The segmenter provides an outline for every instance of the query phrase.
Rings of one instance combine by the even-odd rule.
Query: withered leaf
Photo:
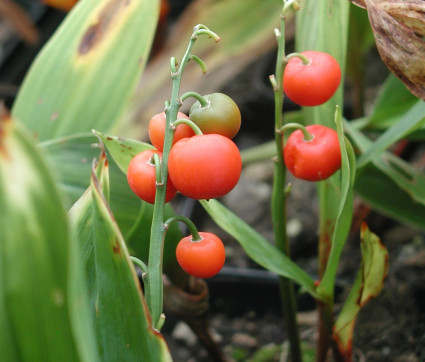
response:
[[[369,19],[374,35],[378,51],[383,61],[389,69],[392,72],[398,77],[415,96],[425,100],[425,68],[424,64],[425,54],[425,0],[351,0],[354,4],[367,9]]]

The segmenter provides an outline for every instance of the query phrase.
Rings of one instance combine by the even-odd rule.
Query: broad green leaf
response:
[[[371,299],[377,297],[382,289],[388,270],[388,251],[380,241],[379,237],[371,232],[364,223],[361,230],[361,240],[362,264],[354,284],[347,299],[345,300],[344,306],[337,319],[333,329],[333,336],[342,355],[347,357],[352,355],[352,339],[357,315],[361,308]]]
[[[356,181],[356,185],[362,182],[361,178],[368,177],[367,172],[371,172],[371,168],[375,167],[385,174],[389,178],[391,179],[390,184],[393,182],[398,185],[401,190],[399,192],[388,194],[385,198],[387,198],[390,194],[392,198],[396,194],[405,193],[406,207],[410,199],[423,205],[425,205],[425,175],[408,163],[400,158],[388,152],[385,152],[381,154],[376,154],[372,160],[372,165],[359,173],[359,180]],[[363,134],[350,126],[350,123],[346,123],[348,132],[356,147],[362,152],[372,148],[374,143]],[[406,211],[404,206],[401,210]],[[386,185],[383,187],[390,187],[390,185]],[[376,195],[377,196],[380,194],[380,190]],[[384,199],[383,203],[388,203]]]
[[[20,125],[3,115],[0,121],[0,314],[0,342],[2,357],[5,361],[98,361],[93,325],[86,300],[87,294],[82,277],[81,266],[62,200],[43,154],[33,143],[32,139]]]
[[[70,212],[78,232],[80,245],[86,267],[87,281],[91,298],[91,308],[95,322],[100,354],[103,361],[115,361],[119,360],[134,361],[144,360],[149,361],[171,361],[168,349],[162,336],[152,328],[144,300],[136,274],[128,253],[126,245],[105,198],[100,180],[107,180],[108,163],[105,157],[100,157],[98,169],[92,171],[90,187],[80,200],[73,207]]]
[[[83,0],[76,6],[39,54],[25,78],[13,107],[12,114],[23,122],[39,140],[46,140],[66,135],[90,131],[93,127],[105,131],[110,130],[117,124],[135,90],[139,78],[147,60],[155,29],[159,6],[159,0]]]
[[[425,102],[419,99],[405,114],[401,116],[399,120],[386,131],[365,150],[358,160],[358,166],[359,168],[364,166],[374,158],[378,157],[383,152],[396,142],[401,139],[405,138],[410,133],[416,130],[425,124]]]
[[[78,200],[90,184],[91,167],[93,159],[98,157],[100,151],[99,147],[92,147],[100,142],[98,138],[91,134],[81,134],[68,136],[44,142],[40,144],[48,153],[55,169],[59,176],[59,185],[67,196],[67,206],[70,207]],[[111,196],[111,207],[121,231],[125,236],[132,229],[135,222],[141,206],[139,198],[133,193],[129,187],[125,175],[111,159],[110,170]]]
[[[340,189],[338,190],[339,200],[338,209],[335,222],[334,231],[331,242],[328,260],[324,274],[317,291],[330,301],[333,300],[335,281],[340,257],[351,227],[353,211],[353,188],[356,168],[354,152],[351,145],[344,135],[342,124],[342,116],[339,109],[337,109],[335,117],[341,153]]]
[[[89,186],[93,158],[94,159],[98,157],[100,150],[95,145],[98,141],[96,137],[90,134],[77,134],[75,135],[61,137],[40,143],[39,146],[43,148],[49,155],[54,168],[59,177],[58,185],[63,193],[67,196],[66,203],[68,208],[77,201]]]
[[[280,275],[294,280],[315,298],[321,299],[315,289],[314,280],[300,267],[245,222],[232,212],[216,200],[201,200],[200,203],[215,222],[225,231],[237,240],[250,258],[264,268]]]
[[[185,70],[181,87],[182,92],[197,90],[201,95],[216,92],[228,82],[230,77],[235,77],[242,72],[247,71],[249,65],[260,56],[275,48],[276,44],[273,28],[279,26],[279,15],[282,5],[282,0],[228,0],[224,1],[208,0],[199,0],[191,2],[174,26],[173,31],[163,48],[162,52],[152,60],[146,69],[142,78],[141,85],[130,110],[125,116],[118,132],[121,136],[144,139],[147,135],[147,123],[154,114],[163,111],[165,100],[169,99],[171,93],[170,58],[175,56],[178,61],[182,57],[186,49],[187,43],[184,39],[189,39],[193,31],[193,27],[198,24],[204,24],[221,37],[221,41],[215,45],[211,45],[211,39],[200,37],[194,46],[193,53],[203,59],[207,66],[209,73],[203,76],[200,67],[194,62],[190,62]],[[190,104],[185,104],[181,109],[186,112]]]

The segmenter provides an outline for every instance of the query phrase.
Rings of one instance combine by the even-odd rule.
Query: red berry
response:
[[[143,200],[154,205],[156,192],[156,168],[152,161],[154,153],[158,154],[162,159],[162,153],[155,150],[146,150],[136,155],[130,162],[127,172],[127,176],[128,184],[135,194]],[[168,202],[176,195],[177,191],[169,178],[168,177],[165,202]]]
[[[237,183],[240,176],[242,165],[240,153],[236,145],[228,138],[224,136],[216,134],[208,134],[206,135],[196,135],[190,138],[183,139],[176,143],[171,149],[168,162],[169,174],[172,181],[177,190],[187,197],[198,199],[209,199],[221,197],[231,191]]]
[[[313,181],[323,180],[329,177],[337,171],[341,166],[341,154],[337,132],[330,128],[320,125],[311,125],[306,127],[309,133],[313,136],[313,140],[305,140],[301,130],[294,131],[289,137],[284,147],[283,154],[286,166],[291,173],[296,177],[304,180]]]
[[[285,68],[283,79],[283,88],[286,95],[290,99],[295,103],[302,106],[316,106],[324,103],[330,99],[337,90],[341,80],[341,70],[337,61],[330,55],[324,52],[312,51],[306,51],[301,53],[311,60],[309,64],[303,64],[301,59],[297,57],[291,58]]]
[[[162,112],[153,116],[149,122],[148,128],[149,138],[153,146],[160,151],[163,151],[163,146],[165,133],[166,117],[165,112]],[[191,127],[185,124],[181,124],[176,127],[173,138],[173,145],[182,138],[191,137],[195,134]],[[177,119],[189,119],[189,117],[183,113],[178,112]]]

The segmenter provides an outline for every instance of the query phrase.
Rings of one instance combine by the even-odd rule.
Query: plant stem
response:
[[[308,132],[307,128],[301,124],[297,123],[287,123],[279,129],[278,128],[277,132],[282,134],[287,130],[292,129],[301,130],[301,133],[302,131],[304,137],[304,141],[310,141],[314,138],[312,134]]]
[[[301,53],[292,53],[286,56],[286,60],[288,61],[292,58],[297,58],[301,59],[303,65],[309,65],[311,63],[311,59],[310,59],[303,54]]]
[[[173,222],[183,222],[188,228],[192,236],[192,241],[194,242],[198,242],[202,240],[203,239],[199,234],[197,229],[195,225],[190,219],[186,217],[181,215],[171,217],[164,222],[166,228]]]
[[[185,124],[189,126],[193,130],[196,135],[201,135],[203,134],[201,130],[194,122],[189,119],[178,119],[175,121],[171,123],[172,127],[176,128],[177,126],[181,124]]]
[[[272,197],[272,215],[275,240],[276,246],[284,253],[289,256],[290,251],[286,228],[286,205],[285,178],[286,168],[283,161],[283,155],[282,151],[283,143],[283,136],[277,131],[275,135],[276,151],[277,155],[275,164]],[[291,358],[292,362],[302,361],[298,326],[296,318],[296,302],[293,283],[289,278],[280,277],[280,289],[283,311],[289,338]],[[277,57],[275,77],[272,81],[274,90],[275,106],[275,126],[277,130],[281,128],[283,124],[282,109],[283,111],[283,92],[282,79],[284,66],[285,52],[285,18],[282,11],[281,20],[280,31],[276,31],[276,35],[278,42],[278,53]]]
[[[191,97],[196,99],[200,104],[202,108],[206,107],[210,104],[209,103],[203,96],[196,92],[190,91],[192,92],[187,92],[182,95],[181,97],[181,101],[184,102],[184,100]]]
[[[146,301],[152,320],[152,324],[154,328],[159,328],[161,322],[161,318],[163,307],[163,284],[162,273],[163,251],[166,228],[164,224],[164,213],[166,189],[168,173],[168,160],[175,128],[171,125],[177,118],[178,111],[181,106],[181,101],[179,97],[182,75],[184,69],[191,58],[191,51],[198,36],[204,34],[210,36],[216,41],[220,38],[203,25],[197,25],[194,30],[185,53],[177,70],[175,58],[171,58],[170,63],[172,83],[172,88],[171,99],[165,110],[166,116],[166,124],[160,174],[161,182],[157,182],[157,186],[150,237],[150,241],[148,271],[145,281],[145,293]]]

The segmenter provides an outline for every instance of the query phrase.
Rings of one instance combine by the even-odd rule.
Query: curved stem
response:
[[[194,31],[192,37],[192,38],[196,38],[195,39],[201,35],[206,35],[214,40],[216,43],[220,41],[220,37],[215,33],[213,32],[208,28],[205,25],[199,24],[198,25],[194,27]]]
[[[153,165],[155,166],[156,176],[156,183],[157,185],[161,183],[161,162],[158,154],[156,153],[154,153],[152,157]]]
[[[209,103],[203,96],[202,97],[199,93],[191,91],[192,92],[187,92],[182,95],[180,99],[183,102],[188,98],[192,97],[199,101],[200,104],[202,108],[208,107]]]
[[[190,219],[186,217],[181,215],[177,215],[169,218],[164,223],[165,228],[168,229],[169,225],[173,222],[183,222],[188,228],[192,236],[192,241],[194,242],[198,242],[202,240],[203,239],[199,234],[197,229],[195,225]]]
[[[193,130],[196,135],[202,135],[203,133],[199,127],[192,121],[189,119],[179,119],[175,121],[170,125],[174,128],[181,124],[185,124],[189,126]]]
[[[130,256],[130,260],[141,269],[143,274],[142,273],[142,278],[143,278],[147,275],[148,271],[148,268],[146,264],[141,260],[133,256]]]
[[[190,58],[190,60],[194,60],[201,68],[203,74],[209,73],[205,63],[202,59],[195,55],[191,55]]]
[[[299,53],[292,53],[286,56],[286,62],[288,61],[292,58],[298,58],[302,60],[302,64],[305,65],[309,65],[311,63],[311,59],[304,55],[305,54]]]
[[[170,64],[171,74],[174,75],[177,73],[177,62],[175,57],[171,57],[170,60]]]
[[[315,136],[311,134],[304,125],[297,123],[288,123],[286,124],[276,131],[277,133],[284,134],[285,131],[290,129],[294,129],[301,130],[302,132],[304,137],[304,141],[311,141],[314,137]]]

